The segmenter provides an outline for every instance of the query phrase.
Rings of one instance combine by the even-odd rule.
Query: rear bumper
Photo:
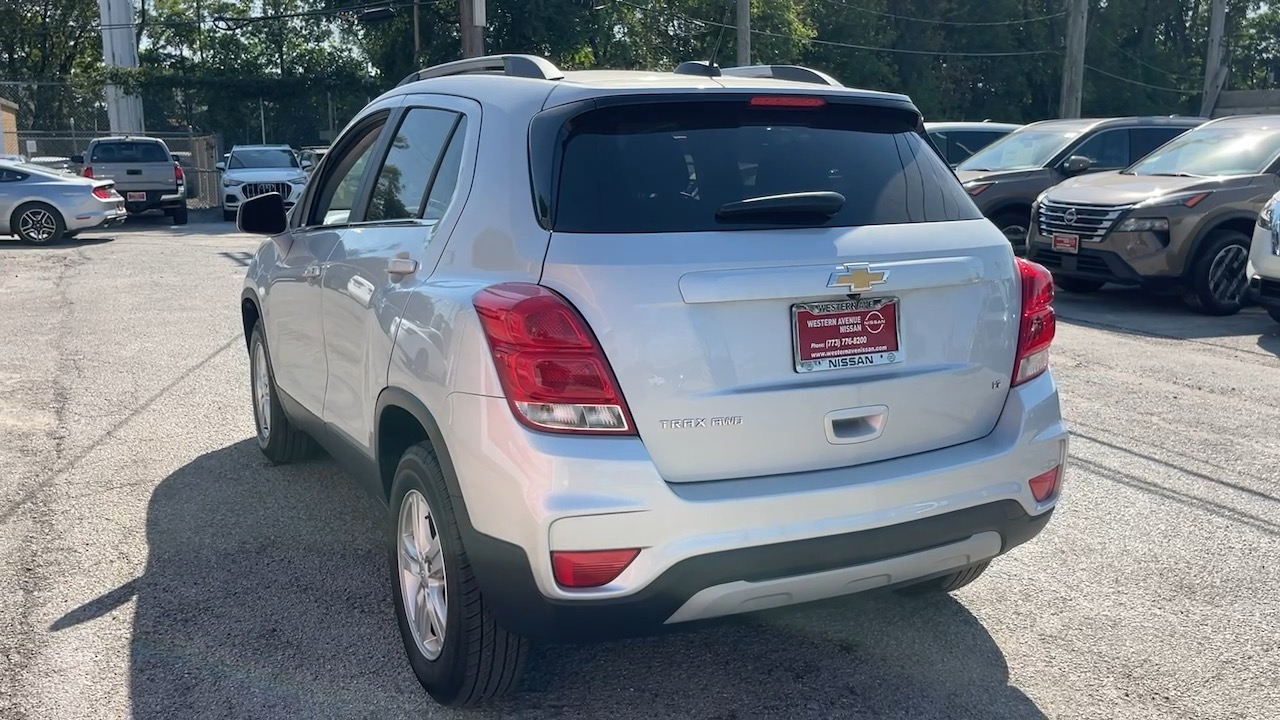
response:
[[[450,396],[447,447],[467,513],[464,543],[490,610],[505,627],[530,637],[574,639],[645,634],[671,624],[821,599],[940,575],[1000,554],[1034,537],[1048,522],[1058,497],[1037,503],[1026,484],[1029,478],[1066,463],[1069,440],[1051,373],[1013,390],[994,431],[980,440],[927,453],[850,468],[778,476],[679,484],[664,482],[638,439],[572,438],[532,434],[517,425],[503,399],[456,393]],[[597,589],[566,589],[556,584],[549,559],[551,551],[642,548],[639,557],[613,582]]]
[[[128,213],[137,214],[151,210],[160,209],[162,210],[185,206],[187,199],[185,188],[171,192],[151,190],[143,191],[129,191],[117,188],[122,197],[126,197],[125,204]],[[143,200],[128,200],[128,192],[145,192],[147,197]]]
[[[66,226],[69,231],[78,232],[89,230],[104,229],[115,227],[121,225],[127,220],[128,212],[124,209],[105,208],[86,211],[66,218]]]

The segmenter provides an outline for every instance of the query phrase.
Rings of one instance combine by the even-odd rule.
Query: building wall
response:
[[[8,100],[0,99],[0,152],[7,154],[20,154],[17,130],[17,105]]]

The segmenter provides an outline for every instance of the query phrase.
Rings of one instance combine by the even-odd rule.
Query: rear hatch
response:
[[[140,140],[110,140],[96,143],[86,161],[92,172],[92,177],[113,180],[121,193],[148,191],[170,193],[178,191],[174,160],[163,144],[152,141]]]
[[[869,105],[857,98],[756,99],[735,95],[603,105],[572,118],[560,135],[563,153],[533,153],[534,176],[558,177],[550,243],[541,281],[576,305],[600,339],[650,456],[668,482],[686,482],[845,467],[923,452],[981,438],[992,431],[1007,397],[1017,338],[1018,285],[1009,243],[976,209],[945,163],[917,131],[920,116],[908,104]],[[763,196],[765,210],[747,210],[732,203]]]

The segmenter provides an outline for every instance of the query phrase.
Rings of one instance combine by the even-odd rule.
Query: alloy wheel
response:
[[[18,223],[18,229],[21,236],[30,241],[41,243],[45,242],[52,238],[57,231],[57,222],[51,213],[41,208],[33,208],[23,213],[20,217]]]
[[[445,564],[438,528],[426,499],[419,491],[411,489],[406,494],[401,505],[397,537],[397,552],[402,600],[405,612],[416,646],[427,660],[435,660],[441,655],[444,645],[448,607]]]

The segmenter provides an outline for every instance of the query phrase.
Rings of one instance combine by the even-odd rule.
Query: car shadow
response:
[[[7,251],[13,250],[26,251],[35,251],[62,250],[96,246],[112,242],[117,238],[113,236],[103,236],[96,233],[86,236],[78,236],[71,238],[65,238],[56,243],[35,245],[27,244],[12,236],[0,236],[0,250]]]
[[[914,600],[875,594],[705,624],[660,636],[598,645],[542,645],[535,648],[521,693],[485,709],[458,714],[433,706],[408,668],[394,618],[379,527],[385,511],[325,458],[283,468],[267,464],[251,439],[200,456],[162,481],[152,494],[147,513],[148,562],[144,574],[64,615],[50,627],[53,632],[98,620],[115,608],[134,602],[130,688],[133,717],[299,717],[646,718],[662,717],[739,718],[1036,718],[1045,716],[1010,681],[1005,658],[988,632],[962,604],[948,596]]]
[[[1255,335],[1275,330],[1275,323],[1258,307],[1249,304],[1237,314],[1228,316],[1212,316],[1201,314],[1187,307],[1177,295],[1156,293],[1130,287],[1108,286],[1094,293],[1074,293],[1058,290],[1054,303],[1059,322],[1098,328],[1134,335],[1155,336],[1178,339],[1195,339]]]

